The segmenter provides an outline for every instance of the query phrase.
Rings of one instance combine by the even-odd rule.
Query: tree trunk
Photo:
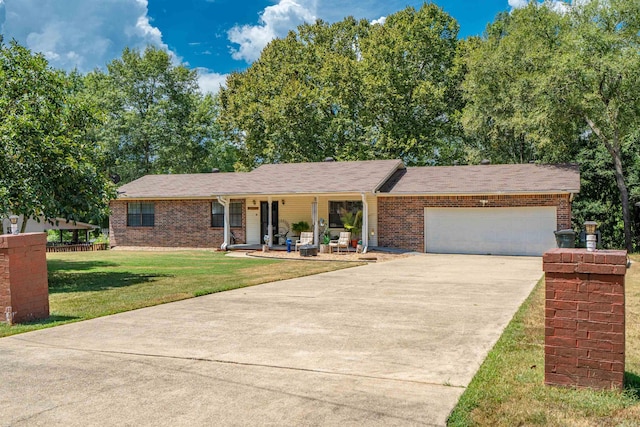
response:
[[[28,219],[27,215],[24,215],[23,217],[23,221],[20,228],[20,234],[25,233],[28,221]]]
[[[616,183],[620,193],[622,206],[624,230],[625,248],[628,252],[632,252],[633,249],[631,227],[631,215],[629,203],[629,193],[625,181],[620,149],[620,145],[616,138],[612,144],[604,135],[594,122],[588,118],[586,118],[587,122],[596,135],[602,140],[607,150],[612,157],[614,165],[614,172],[616,180]]]
[[[620,154],[618,151],[614,157],[614,169],[616,181],[621,197],[623,216],[624,229],[625,247],[628,252],[632,252],[633,248],[632,242],[631,223],[631,216],[629,202],[629,196],[628,189],[625,182]]]

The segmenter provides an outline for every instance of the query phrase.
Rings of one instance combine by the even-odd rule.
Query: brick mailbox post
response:
[[[49,317],[48,283],[46,257],[46,233],[27,233],[16,235],[0,235],[0,320],[11,324],[45,318]]]
[[[545,318],[545,384],[610,390],[623,388],[625,367],[625,304],[624,289],[627,257],[625,251],[600,251],[589,252],[584,249],[553,249],[543,255],[543,269],[545,273],[546,291]]]

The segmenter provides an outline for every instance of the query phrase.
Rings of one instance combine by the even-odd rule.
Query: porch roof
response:
[[[521,194],[534,193],[577,193],[580,189],[580,175],[578,165],[573,164],[555,165],[521,164],[506,164],[503,165],[410,167],[395,174],[379,192],[393,195],[416,194],[490,194],[517,193]]]
[[[166,175],[148,175],[120,187],[120,198],[140,199],[163,198],[207,198],[219,195],[275,195],[298,194],[349,193],[376,192],[398,169],[405,168],[401,160],[374,160],[365,161],[300,163],[263,165],[250,172]]]

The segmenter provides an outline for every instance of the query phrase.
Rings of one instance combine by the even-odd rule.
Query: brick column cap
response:
[[[48,234],[40,232],[38,233],[24,233],[16,235],[8,234],[0,235],[0,249],[6,249],[23,247],[39,245],[46,245],[47,235]]]
[[[611,274],[614,275],[626,275],[627,252],[623,250],[598,250],[590,252],[585,249],[555,248],[544,253],[543,258],[543,268],[544,272],[559,273]]]

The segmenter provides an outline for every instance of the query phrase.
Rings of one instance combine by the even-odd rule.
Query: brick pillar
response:
[[[0,235],[0,321],[5,321],[11,324],[45,318],[49,317],[48,283],[46,257],[46,233],[27,233],[16,235]]]
[[[546,285],[545,326],[545,384],[610,390],[623,388],[625,363],[625,309],[624,286],[626,270],[626,251],[602,251],[589,252],[584,249],[553,249],[542,256]]]

